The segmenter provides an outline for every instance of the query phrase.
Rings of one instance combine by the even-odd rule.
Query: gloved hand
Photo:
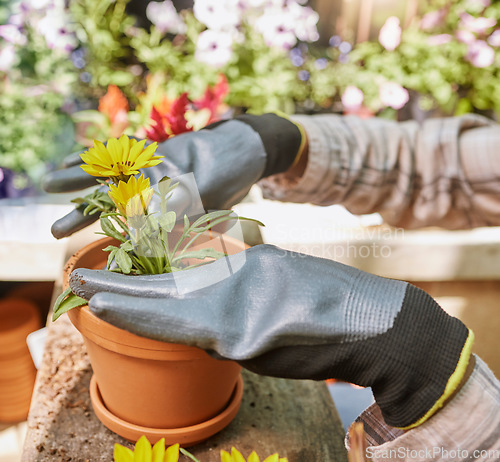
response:
[[[193,172],[204,208],[208,210],[227,209],[240,201],[257,181],[264,177],[285,171],[292,165],[305,141],[304,136],[298,126],[286,119],[273,114],[265,114],[260,116],[250,115],[243,115],[231,120],[220,122],[206,129],[176,136],[159,145],[156,153],[165,157],[160,165],[141,170],[145,177],[149,177],[152,186],[165,176],[173,178],[188,173]],[[67,159],[65,168],[48,174],[44,180],[43,187],[48,192],[69,192],[95,185],[96,179],[85,173],[79,166],[79,153],[74,153]],[[86,206],[82,206],[53,224],[52,233],[57,239],[68,236],[98,219],[98,214],[84,217],[82,213]]]
[[[282,250],[270,245],[261,245],[202,267],[171,274],[129,277],[106,271],[76,269],[70,277],[70,286],[76,294],[88,300],[90,308],[96,315],[116,326],[148,338],[200,347],[217,357],[236,361],[246,368],[259,374],[286,378],[319,380],[334,378],[370,387],[388,425],[404,428],[417,425],[432,415],[454,391],[463,377],[469,361],[473,335],[459,320],[446,314],[427,293],[405,282],[378,277],[336,262]],[[184,290],[188,283],[194,289],[191,293]],[[233,275],[225,277],[229,267]]]

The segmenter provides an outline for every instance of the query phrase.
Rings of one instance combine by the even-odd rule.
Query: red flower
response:
[[[176,99],[170,107],[168,112],[162,115],[154,105],[151,111],[150,117],[152,121],[150,128],[146,129],[146,135],[151,141],[162,142],[173,136],[194,130],[189,126],[186,117],[186,112],[189,107],[189,101],[187,93],[183,93]]]
[[[224,74],[219,74],[217,84],[213,87],[207,87],[203,96],[203,97],[198,100],[194,101],[194,105],[198,110],[203,109],[208,109],[211,115],[208,123],[212,123],[218,120],[221,113],[226,108],[223,105],[224,100],[229,92],[229,86],[226,78]]]

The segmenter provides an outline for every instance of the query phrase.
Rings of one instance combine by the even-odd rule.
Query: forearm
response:
[[[500,126],[484,118],[475,116],[429,120],[421,127],[415,122],[398,123],[377,118],[363,120],[353,116],[322,115],[318,116],[297,116],[296,120],[304,126],[308,136],[308,149],[300,165],[296,165],[292,171],[266,179],[261,183],[267,197],[290,202],[309,202],[320,205],[342,204],[353,213],[362,214],[378,212],[392,225],[410,228],[435,225],[451,228],[462,228],[500,224],[500,169],[499,164]]]

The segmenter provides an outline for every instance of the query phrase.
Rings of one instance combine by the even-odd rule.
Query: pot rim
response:
[[[74,326],[89,340],[109,350],[126,354],[135,357],[148,359],[173,360],[199,360],[206,359],[209,355],[203,350],[196,347],[150,339],[132,333],[124,329],[119,328],[103,320],[92,313],[87,305],[69,310],[68,315]],[[89,267],[83,265],[77,266],[82,260],[89,259],[92,263],[93,269],[102,268],[107,260],[107,254],[92,256],[96,252],[100,251],[107,246],[119,242],[111,238],[108,237],[91,242],[79,250],[68,260],[63,272],[63,289],[68,288],[70,274],[76,267]],[[240,241],[229,236],[224,236],[224,242],[229,246],[242,249],[249,247]],[[216,236],[220,233],[211,232]]]

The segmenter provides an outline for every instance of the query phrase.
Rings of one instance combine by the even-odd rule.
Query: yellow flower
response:
[[[135,217],[142,217],[145,213],[153,195],[153,190],[150,186],[150,180],[142,175],[137,179],[132,175],[127,182],[119,181],[117,186],[110,184],[108,194],[115,204],[120,212],[129,219],[133,219]]]
[[[162,156],[154,156],[157,146],[156,142],[144,147],[146,140],[138,141],[134,139],[129,139],[127,135],[122,135],[119,139],[113,138],[109,139],[106,146],[100,141],[94,140],[94,147],[83,153],[80,157],[85,164],[81,166],[84,171],[92,176],[117,178],[123,180],[127,179],[131,175],[139,173],[139,169],[154,166],[162,162]]]
[[[254,450],[250,455],[247,461],[245,459],[240,452],[233,447],[230,454],[223,450],[221,450],[221,462],[254,462],[260,462],[259,457]],[[267,457],[263,462],[288,462],[288,458],[280,458],[277,453]]]
[[[137,442],[133,451],[125,447],[115,443],[114,450],[114,462],[178,462],[179,456],[179,444],[173,445],[165,449],[164,439],[159,440],[152,448],[148,440],[144,435]]]

